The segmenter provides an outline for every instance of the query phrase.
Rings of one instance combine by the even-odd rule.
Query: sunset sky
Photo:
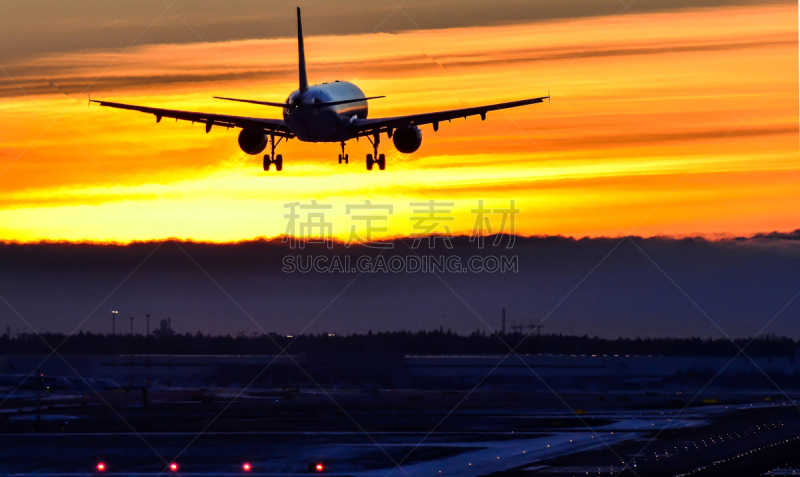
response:
[[[653,1],[626,8],[619,2],[589,2],[585,13],[546,11],[539,18],[527,12],[537,4],[502,1],[497,11],[483,19],[477,9],[445,20],[446,6],[434,1],[431,14],[410,0],[398,10],[391,1],[355,16],[352,30],[335,27],[342,20],[332,3],[302,2],[309,78],[314,83],[340,79],[355,82],[368,96],[387,95],[370,103],[370,118],[456,108],[551,94],[553,101],[440,125],[438,133],[424,125],[422,146],[415,154],[403,155],[385,137],[380,150],[387,155],[387,171],[365,171],[364,156],[371,151],[368,141],[349,142],[350,165],[337,165],[338,145],[291,142],[278,146],[285,162],[282,173],[262,171],[260,156],[247,156],[237,147],[237,131],[166,120],[157,125],[152,115],[87,105],[87,97],[165,108],[278,118],[279,109],[213,100],[213,95],[281,102],[297,85],[293,5],[286,4],[267,15],[219,11],[205,3],[176,5],[173,12],[160,2],[143,2],[137,11],[102,9],[80,26],[44,1],[2,12],[3,21],[18,28],[3,34],[0,62],[0,240],[133,241],[170,237],[225,242],[282,234],[286,228],[284,203],[330,203],[334,234],[343,239],[355,222],[344,213],[347,204],[373,203],[394,205],[385,236],[403,236],[411,233],[411,203],[434,199],[453,202],[453,232],[469,233],[478,199],[491,208],[507,207],[511,199],[521,211],[515,232],[527,235],[607,236],[634,235],[739,235],[800,229],[800,158],[798,151],[798,15],[796,3],[711,2],[704,8],[666,8]],[[41,25],[24,32],[25,18],[36,8],[48,11]],[[353,2],[343,2],[343,13],[353,8]],[[92,1],[77,4],[92,11]]]

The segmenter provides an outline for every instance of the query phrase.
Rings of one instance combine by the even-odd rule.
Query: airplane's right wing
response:
[[[163,117],[196,122],[205,124],[207,133],[214,125],[228,128],[232,127],[255,130],[261,130],[279,137],[291,138],[295,137],[294,133],[290,130],[283,120],[255,118],[207,113],[165,109],[134,105],[98,100],[90,100],[104,106],[141,112],[155,115],[157,123]]]
[[[434,130],[438,130],[438,122],[475,115],[480,115],[484,119],[487,112],[492,111],[517,107],[542,102],[546,99],[550,100],[549,96],[467,108],[395,117],[368,119],[360,119],[354,120],[350,127],[352,137],[368,136],[385,132],[398,128],[428,124],[434,124]]]

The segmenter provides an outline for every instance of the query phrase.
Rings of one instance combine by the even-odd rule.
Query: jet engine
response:
[[[421,144],[422,140],[421,130],[415,126],[399,128],[393,132],[393,142],[398,151],[407,154],[413,153],[418,150]]]
[[[266,135],[263,131],[255,130],[242,129],[238,138],[238,143],[242,151],[250,155],[255,155],[260,153],[267,147],[267,139]]]

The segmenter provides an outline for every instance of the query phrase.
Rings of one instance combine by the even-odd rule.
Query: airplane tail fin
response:
[[[298,57],[299,79],[299,90],[301,94],[308,89],[308,83],[307,79],[305,57],[301,18],[300,7],[297,7],[297,23],[298,45]]]

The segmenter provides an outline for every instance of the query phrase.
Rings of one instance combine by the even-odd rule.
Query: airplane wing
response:
[[[288,127],[283,120],[255,118],[207,113],[173,110],[132,105],[100,100],[89,100],[104,106],[141,112],[155,115],[157,123],[164,117],[201,123],[205,124],[207,133],[213,125],[229,128],[233,127],[247,129],[261,130],[279,137],[290,138],[296,137]]]
[[[438,122],[475,115],[480,115],[483,120],[488,111],[492,111],[517,107],[541,102],[545,99],[550,99],[549,94],[548,96],[467,108],[436,112],[394,117],[356,120],[351,124],[350,129],[353,137],[368,136],[378,133],[388,132],[389,130],[403,127],[433,124],[434,130],[438,130]]]

